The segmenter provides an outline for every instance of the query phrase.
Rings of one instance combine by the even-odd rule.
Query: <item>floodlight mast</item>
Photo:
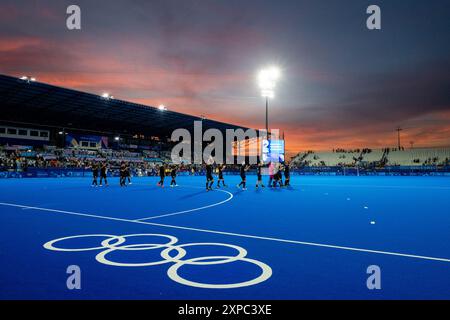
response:
[[[260,71],[258,78],[259,86],[261,90],[261,94],[266,100],[266,133],[269,137],[269,99],[273,99],[275,96],[275,90],[278,79],[279,80],[281,72],[280,72],[279,68],[275,67],[270,67]]]
[[[270,97],[266,96],[266,117],[265,121],[266,129],[266,134],[268,138],[269,132],[269,121],[268,117],[269,109],[269,98]]]

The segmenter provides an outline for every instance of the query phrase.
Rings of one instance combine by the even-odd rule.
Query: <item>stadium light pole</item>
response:
[[[400,151],[401,147],[401,137],[400,135],[402,130],[403,132],[403,128],[399,127],[395,130],[397,131],[398,145],[398,151]]]
[[[61,138],[61,147],[64,148],[65,148],[66,136],[67,134],[65,128],[61,128],[63,129],[59,131],[58,134]]]
[[[258,75],[258,83],[261,90],[261,94],[264,99],[265,97],[266,107],[266,132],[269,136],[269,100],[275,98],[275,89],[278,81],[281,75],[279,68],[275,67],[270,67],[260,71]]]

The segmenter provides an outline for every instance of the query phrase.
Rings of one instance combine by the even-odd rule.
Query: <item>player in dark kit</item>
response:
[[[264,165],[261,161],[257,168],[257,179],[256,188],[259,188],[260,185],[262,188],[266,188],[265,187],[262,180],[262,169]]]
[[[291,165],[287,164],[286,163],[284,171],[285,181],[285,185],[286,187],[290,186],[290,166]]]
[[[97,181],[99,173],[99,169],[97,164],[95,163],[93,163],[91,168],[92,170],[93,177],[92,186],[95,187],[93,186],[97,187],[98,185]]]
[[[214,182],[213,172],[213,168],[212,164],[207,164],[206,167],[206,180],[207,178],[206,185],[206,189],[207,191],[211,191],[212,190],[212,186]]]
[[[247,190],[246,187],[246,171],[248,170],[248,166],[246,164],[242,164],[241,168],[240,169],[241,183],[236,187],[240,188],[242,185],[242,190]]]
[[[165,173],[166,167],[165,165],[161,165],[159,168],[159,172],[160,180],[158,183],[158,187],[159,186],[162,188],[164,188]]]
[[[277,168],[277,173],[275,175],[275,179],[274,186],[276,187],[278,184],[281,187],[283,187],[283,181],[282,177],[284,169],[284,167],[282,163],[278,163],[276,164]]]
[[[172,178],[170,186],[172,187],[176,187],[178,186],[176,182],[177,172],[177,167],[175,164],[172,168],[171,173],[171,178]]]
[[[132,184],[131,177],[131,171],[130,164],[128,163],[127,162],[126,167],[125,176],[127,181],[128,179],[128,184],[130,185]]]
[[[125,184],[127,173],[127,168],[124,162],[122,162],[120,168],[120,186],[122,187],[126,186],[126,182]]]
[[[102,163],[100,170],[100,186],[104,185],[103,184],[103,179],[105,182],[105,186],[108,186],[107,177],[107,163]]]
[[[224,170],[226,166],[222,164],[219,164],[217,168],[218,172],[218,179],[217,188],[220,188],[220,184],[222,181],[223,187],[226,187],[224,180],[223,174],[223,170]]]
[[[272,188],[273,186],[273,182],[275,177],[276,171],[276,167],[274,163],[274,162],[271,161],[269,164],[268,168],[269,174],[269,180],[268,184],[269,188]]]

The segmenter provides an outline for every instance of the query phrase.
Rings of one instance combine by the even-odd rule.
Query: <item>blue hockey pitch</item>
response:
[[[132,185],[120,189],[117,179],[111,178],[109,188],[92,188],[87,178],[0,180],[0,262],[0,299],[450,299],[450,179],[441,177],[292,177],[293,188],[254,190],[254,177],[248,176],[249,185],[247,192],[236,188],[239,177],[229,176],[227,180],[228,187],[210,192],[204,190],[204,177],[178,177],[179,187],[161,189],[156,186],[158,178],[135,178]],[[381,290],[368,290],[368,267],[373,265],[380,267]],[[68,266],[79,266],[81,290],[68,290]]]

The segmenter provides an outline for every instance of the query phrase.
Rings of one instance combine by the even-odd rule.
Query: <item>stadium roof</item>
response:
[[[73,90],[38,82],[30,82],[6,75],[0,75],[0,105],[1,109],[0,120],[17,124],[46,126],[59,128],[76,129],[118,134],[143,134],[149,136],[170,136],[174,129],[181,128],[192,130],[194,121],[200,121],[201,118],[168,110],[162,111],[154,107],[113,99],[105,99],[98,95]],[[206,119],[202,122],[204,129],[215,128],[220,130],[241,128],[242,127]]]

